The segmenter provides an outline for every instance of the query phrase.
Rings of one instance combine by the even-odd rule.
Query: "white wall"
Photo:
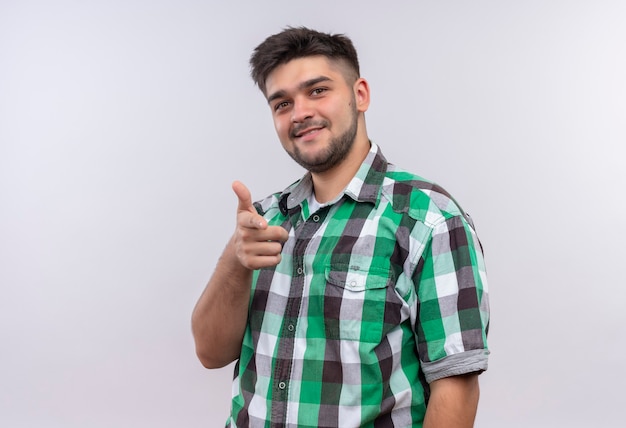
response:
[[[367,115],[369,133],[392,161],[444,185],[473,216],[487,253],[492,309],[490,370],[481,377],[482,394],[476,427],[619,427],[624,403],[624,284],[624,144],[626,140],[626,4],[622,1],[319,1],[208,2],[187,0],[79,2],[73,1],[1,0],[0,17],[0,427],[219,427],[226,419],[232,367],[206,372],[195,358],[189,323],[190,313],[234,225],[235,198],[229,187],[234,178],[246,182],[257,199],[282,188],[302,174],[277,143],[266,104],[248,77],[248,60],[251,50],[268,35],[292,24],[351,35],[360,53],[363,75],[370,80],[374,101]]]

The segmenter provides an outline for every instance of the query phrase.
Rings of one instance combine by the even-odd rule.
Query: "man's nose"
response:
[[[312,104],[309,100],[303,99],[298,99],[294,101],[291,112],[293,116],[291,118],[292,122],[297,123],[302,122],[313,117],[314,115]]]

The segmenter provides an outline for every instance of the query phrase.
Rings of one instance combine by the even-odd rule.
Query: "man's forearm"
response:
[[[431,383],[431,393],[427,408],[423,428],[469,428],[473,427],[476,414],[479,397],[478,374],[469,374],[467,375],[455,376],[438,380]]]
[[[277,265],[281,259],[282,244],[288,239],[288,232],[280,226],[269,226],[267,222],[256,210],[252,202],[250,192],[243,183],[236,181],[233,185],[233,190],[238,198],[237,217],[237,226],[218,263],[214,273],[196,306],[192,316],[192,328],[198,357],[206,368],[215,368],[222,367],[238,358],[240,354],[243,337],[246,327],[251,288],[252,272],[257,269],[272,267]]]
[[[232,239],[224,251],[213,275],[194,309],[192,316],[192,329],[196,346],[196,352],[203,365],[208,368],[218,368],[226,365],[238,358],[245,329],[249,302],[252,271],[241,266],[236,258]]]

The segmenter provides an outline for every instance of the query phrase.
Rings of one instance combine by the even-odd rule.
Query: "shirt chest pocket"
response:
[[[381,266],[371,266],[366,270],[355,266],[337,265],[329,265],[325,271],[326,283],[324,295],[324,321],[326,338],[331,339],[353,340],[374,343],[380,343],[384,333],[387,329],[385,325],[385,313],[389,310],[388,303],[390,296],[394,294],[392,289],[393,279],[389,267]]]

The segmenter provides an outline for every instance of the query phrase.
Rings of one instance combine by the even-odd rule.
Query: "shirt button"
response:
[[[287,328],[289,330],[287,331],[293,332],[295,328],[293,324],[289,324]]]
[[[312,218],[314,222],[319,222],[320,218],[319,215],[314,215]]]
[[[284,390],[286,387],[286,383],[284,382],[280,382],[278,385],[279,389]]]
[[[297,273],[298,275],[302,275],[304,273],[304,269],[300,267],[298,268],[297,269]]]
[[[353,288],[357,286],[357,282],[356,281],[352,281],[347,285],[351,288]]]

